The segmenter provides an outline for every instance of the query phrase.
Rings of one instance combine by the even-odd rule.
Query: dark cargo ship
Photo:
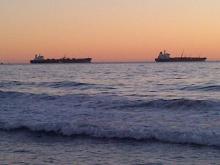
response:
[[[207,58],[205,57],[182,57],[184,56],[178,57],[170,57],[170,55],[168,52],[167,54],[165,50],[164,52],[160,52],[160,53],[158,57],[158,58],[155,59],[156,62],[201,62],[206,61]]]
[[[92,59],[93,58],[70,58],[72,59],[64,57],[59,59],[44,59],[44,56],[43,56],[39,54],[40,55],[35,55],[35,58],[34,59],[30,61],[30,63],[35,64],[48,64],[59,63],[63,64],[61,63],[91,63]]]

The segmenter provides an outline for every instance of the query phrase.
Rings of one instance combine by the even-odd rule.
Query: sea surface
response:
[[[220,62],[201,62],[197,63],[130,63],[108,64],[59,64],[37,65],[0,65],[0,164],[26,165],[31,164],[37,164],[47,165],[51,164],[102,165],[163,165],[178,164],[182,165],[191,164],[205,165],[209,164],[220,165]]]

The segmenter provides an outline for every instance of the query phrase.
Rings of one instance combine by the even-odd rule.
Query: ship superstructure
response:
[[[170,54],[165,51],[164,52],[160,52],[159,55],[155,60],[157,62],[197,62],[206,61],[207,58],[205,57],[185,57],[182,55],[179,57],[170,57]]]
[[[35,64],[42,64],[57,63],[91,63],[92,59],[93,58],[67,58],[65,57],[57,59],[45,59],[43,55],[39,54],[36,54],[34,59],[30,61],[30,63]]]

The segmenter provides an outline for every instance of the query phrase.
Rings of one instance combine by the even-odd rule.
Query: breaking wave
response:
[[[190,144],[209,145],[220,146],[220,136],[219,121],[220,113],[219,109],[220,105],[220,101],[180,99],[175,99],[167,100],[163,99],[147,100],[132,100],[131,98],[113,95],[99,95],[73,94],[61,96],[56,95],[38,94],[15,92],[0,91],[0,130],[13,131],[17,129],[27,129],[35,132],[42,131],[47,133],[52,132],[57,134],[66,136],[85,135],[92,137],[105,138],[118,138],[122,139],[127,138],[138,140],[150,140],[152,139],[163,142]],[[13,99],[13,104],[10,103]]]
[[[67,136],[86,136],[98,138],[105,138],[110,139],[114,138],[119,139],[123,139],[144,140],[149,141],[153,140],[163,142],[173,143],[180,144],[190,144],[210,146],[215,146],[220,147],[220,133],[218,132],[206,130],[201,130],[179,131],[170,129],[144,127],[136,126],[128,126],[124,127],[120,126],[112,127],[107,127],[104,125],[100,125],[89,123],[76,123],[72,124],[63,122],[64,123],[54,123],[34,124],[26,125],[22,124],[14,123],[16,125],[10,124],[6,124],[1,122],[0,130],[6,131],[28,130],[36,133],[40,132],[49,133],[49,134],[53,133],[58,135]]]

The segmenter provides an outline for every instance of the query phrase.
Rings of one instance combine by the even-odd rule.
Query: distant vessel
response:
[[[59,59],[45,59],[43,58],[45,57],[40,54],[36,54],[34,59],[30,61],[30,63],[35,64],[48,64],[52,63],[50,64],[55,63],[91,63],[92,59],[93,58],[72,58],[72,59],[64,57]]]
[[[180,57],[170,57],[170,55],[168,52],[167,54],[165,50],[164,52],[160,52],[160,53],[158,57],[158,58],[155,59],[156,62],[199,62],[206,61],[207,58],[205,57],[183,57],[183,55]]]

